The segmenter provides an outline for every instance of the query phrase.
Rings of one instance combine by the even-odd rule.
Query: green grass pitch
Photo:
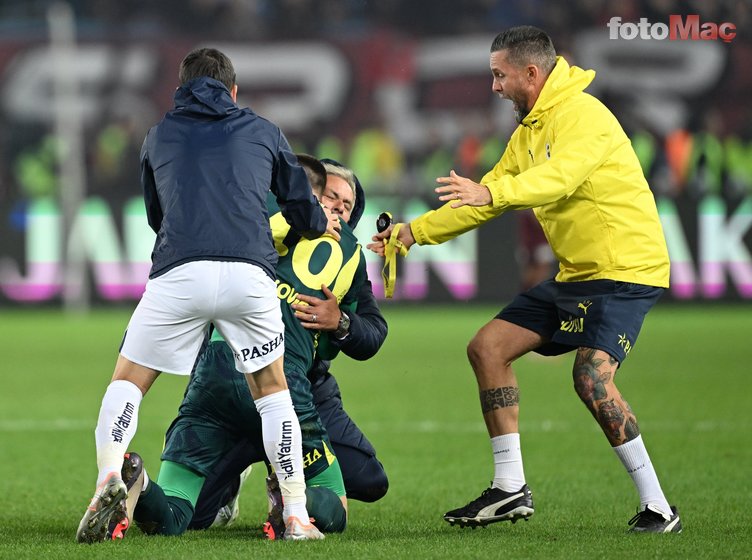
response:
[[[617,377],[617,383],[634,410],[666,494],[680,509],[685,532],[679,535],[629,535],[624,531],[637,503],[632,483],[571,386],[572,355],[556,358],[525,357],[516,365],[521,391],[521,435],[526,477],[534,493],[536,512],[529,522],[501,523],[475,530],[451,527],[440,518],[444,512],[476,497],[492,477],[491,450],[479,411],[475,382],[465,357],[465,346],[476,330],[496,313],[497,307],[456,305],[444,307],[384,306],[391,332],[379,356],[364,364],[340,357],[333,368],[342,388],[347,408],[375,445],[392,482],[388,495],[375,505],[351,501],[348,531],[316,543],[263,542],[259,528],[266,515],[262,474],[256,470],[242,490],[240,519],[232,528],[192,533],[180,538],[147,538],[134,527],[123,542],[86,546],[74,543],[76,527],[91,495],[96,474],[93,429],[129,312],[124,310],[97,311],[79,318],[48,310],[0,310],[0,558],[232,559],[237,558],[738,558],[752,557],[752,369],[750,365],[752,310],[749,304],[698,307],[662,304],[649,315],[634,350]],[[142,403],[138,433],[131,447],[143,455],[149,472],[156,477],[163,434],[181,399],[185,378],[164,375]]]

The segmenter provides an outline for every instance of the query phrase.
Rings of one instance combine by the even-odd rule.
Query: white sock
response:
[[[647,504],[655,505],[667,515],[671,515],[670,507],[664,495],[641,436],[638,437],[613,449],[630,475],[637,489],[640,499],[640,510],[644,509]]]
[[[304,523],[308,523],[309,517],[306,507],[305,484],[303,471],[302,440],[299,422],[294,410],[289,390],[284,390],[261,398],[254,401],[262,421],[262,431],[264,446],[267,456],[277,475],[283,500],[283,515],[285,520],[291,516],[296,516]]]
[[[103,397],[95,432],[98,472],[97,486],[103,482],[110,472],[121,472],[124,456],[136,431],[138,422],[138,410],[143,396],[139,388],[134,384],[125,380],[116,380],[109,385]]]
[[[525,480],[520,445],[520,433],[512,433],[490,438],[494,460],[494,472],[493,487],[502,489],[506,492],[516,492],[525,484]]]

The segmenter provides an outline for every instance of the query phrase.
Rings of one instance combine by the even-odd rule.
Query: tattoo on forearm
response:
[[[485,390],[480,390],[481,409],[483,414],[499,408],[514,406],[519,406],[519,387],[508,386],[504,387],[496,388]]]

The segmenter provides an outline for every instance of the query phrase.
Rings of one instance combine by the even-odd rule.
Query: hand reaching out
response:
[[[440,177],[435,180],[442,186],[436,188],[435,192],[440,193],[439,200],[444,201],[456,201],[450,206],[453,208],[459,208],[463,206],[484,206],[490,204],[492,200],[491,194],[488,188],[467,178],[457,175],[453,169],[448,177]]]

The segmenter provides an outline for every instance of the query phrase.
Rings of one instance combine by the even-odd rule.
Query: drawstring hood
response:
[[[201,77],[190,81],[179,87],[174,94],[175,108],[178,113],[186,112],[199,115],[218,117],[224,117],[240,109],[233,101],[230,92],[222,82],[208,77]]]
[[[582,92],[593,80],[595,76],[595,70],[584,70],[578,67],[569,65],[563,57],[559,56],[555,66],[545,83],[531,111],[523,120],[521,124],[530,127],[539,128],[545,119],[545,114],[552,108],[566,99]]]

